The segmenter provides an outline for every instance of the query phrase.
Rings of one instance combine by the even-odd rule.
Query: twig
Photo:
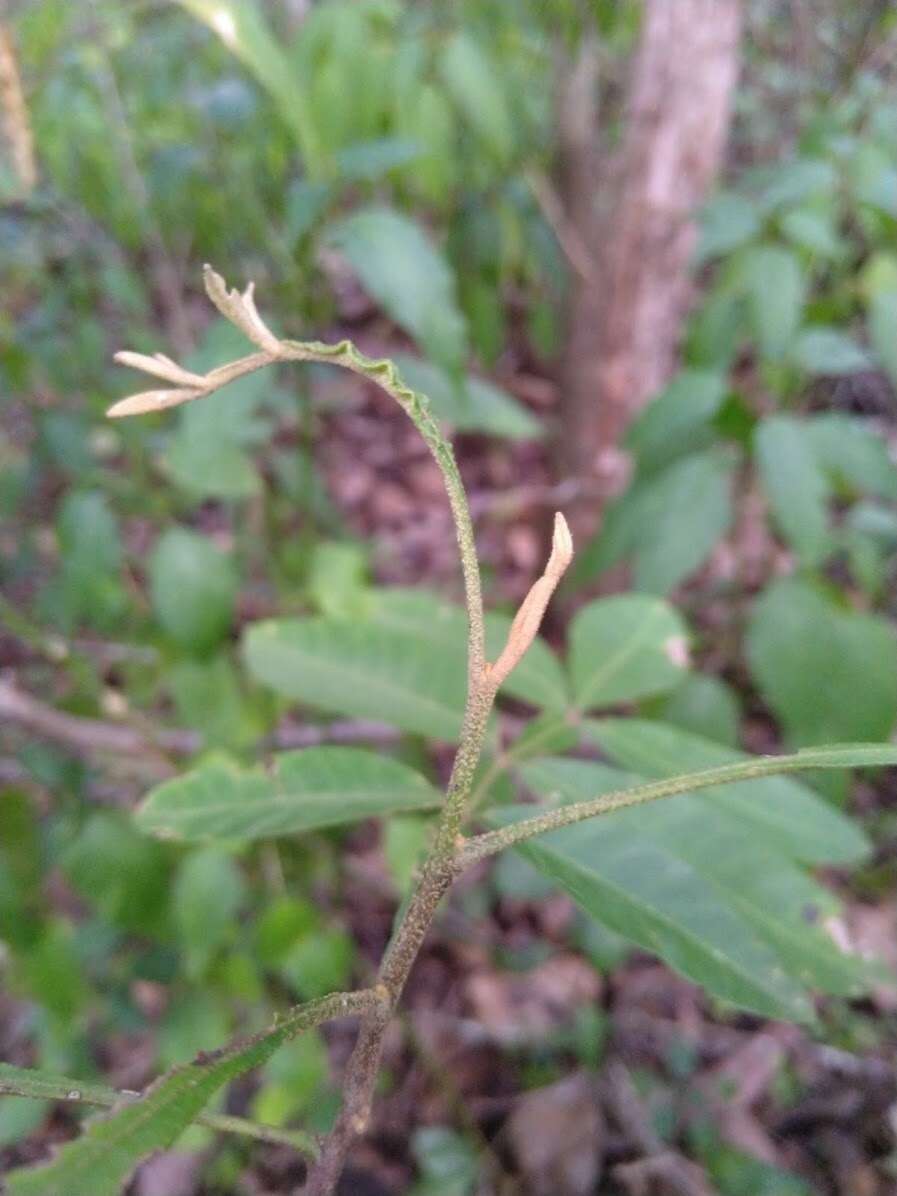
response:
[[[547,177],[539,171],[529,169],[526,173],[526,180],[539,207],[569,263],[577,274],[587,283],[594,284],[598,278],[597,266],[586,242],[575,225],[567,216],[561,198]]]
[[[615,1118],[634,1144],[646,1157],[629,1164],[618,1165],[613,1170],[614,1177],[624,1183],[635,1196],[647,1196],[655,1180],[663,1180],[670,1191],[682,1196],[715,1196],[702,1170],[675,1151],[668,1149],[654,1128],[625,1066],[618,1061],[613,1061],[604,1069],[603,1084],[606,1101]]]
[[[124,755],[145,754],[154,747],[185,754],[196,751],[200,743],[199,737],[191,732],[175,730],[160,730],[152,744],[144,734],[131,727],[68,714],[57,710],[22,691],[13,682],[0,678],[0,720],[17,724],[34,733],[67,746],[79,754],[88,755],[105,752]]]
[[[37,184],[38,175],[34,149],[34,143],[11,30],[5,20],[5,4],[0,10],[0,114],[14,169],[23,196],[27,196]]]
[[[61,744],[84,756],[107,753],[115,755],[149,755],[156,747],[177,756],[192,756],[202,749],[204,739],[199,733],[184,729],[164,728],[154,730],[151,736],[133,727],[61,712],[24,691],[12,679],[0,677],[0,722],[17,725],[33,733]],[[321,726],[285,721],[261,742],[261,748],[288,750],[330,743],[377,742],[392,743],[400,736],[397,730],[385,724],[363,720],[342,720]]]

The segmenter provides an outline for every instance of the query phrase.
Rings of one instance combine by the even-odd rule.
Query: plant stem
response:
[[[279,341],[264,323],[255,306],[252,284],[243,294],[228,289],[223,279],[207,266],[204,274],[207,293],[219,311],[242,331],[261,351],[201,375],[191,373],[159,354],[152,358],[127,352],[116,355],[118,360],[172,384],[176,388],[139,393],[116,403],[108,414],[116,417],[161,409],[206,396],[236,378],[268,364],[290,361],[339,365],[379,385],[401,406],[419,431],[442,474],[454,522],[461,561],[468,621],[468,689],[460,739],[434,841],[409,901],[381,961],[374,990],[380,1000],[364,1013],[358,1039],[345,1073],[343,1107],[304,1189],[308,1196],[328,1196],[336,1187],[352,1140],[366,1128],[382,1053],[384,1034],[438,906],[462,868],[466,842],[461,832],[470,808],[471,791],[498,688],[531,645],[548,602],[572,557],[572,540],[562,515],[556,516],[552,551],[544,573],[530,590],[512,624],[505,647],[493,666],[486,661],[484,620],[479,565],[467,497],[451,446],[430,412],[427,399],[404,385],[391,361],[366,358],[348,340],[329,345],[318,342]]]
[[[381,1057],[385,1031],[440,903],[464,866],[466,842],[461,832],[471,806],[471,793],[487,730],[488,722],[500,683],[523,656],[535,636],[546,605],[572,557],[572,543],[563,516],[556,517],[554,546],[544,573],[531,588],[510,628],[507,644],[494,665],[485,664],[471,674],[461,735],[433,845],[407,907],[381,961],[377,981],[389,994],[391,1009],[366,1019],[344,1077],[344,1106],[336,1125],[324,1144],[319,1162],[310,1173],[305,1196],[329,1196],[334,1191],[354,1137],[366,1129]],[[475,550],[472,560],[478,574]],[[477,617],[471,613],[471,627]]]
[[[0,1063],[0,1094],[33,1099],[79,1104],[98,1108],[111,1109],[130,1099],[138,1099],[141,1093],[117,1090],[108,1086],[61,1076],[50,1076]],[[197,1119],[198,1123],[212,1130],[250,1138],[269,1143],[290,1146],[313,1159],[318,1156],[319,1148],[314,1139],[304,1131],[279,1129],[234,1116],[204,1112]]]
[[[344,1168],[346,1156],[354,1138],[366,1129],[382,1054],[384,1036],[414,962],[440,903],[457,876],[463,843],[460,832],[476,767],[481,751],[495,692],[482,677],[469,692],[462,733],[434,843],[407,906],[382,959],[378,972],[378,982],[389,992],[390,1008],[386,1014],[377,1013],[364,1020],[344,1075],[344,1099],[341,1114],[322,1147],[320,1158],[309,1174],[304,1196],[331,1196]]]
[[[758,757],[693,773],[655,781],[556,808],[535,816],[470,838],[462,850],[458,862],[460,868],[464,869],[476,862],[536,836],[589,819],[633,806],[706,788],[745,781],[802,770],[845,767],[842,749],[833,749],[830,759],[826,759],[826,748],[804,750],[790,755]]]

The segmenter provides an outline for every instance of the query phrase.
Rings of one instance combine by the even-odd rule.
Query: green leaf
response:
[[[467,618],[463,608],[443,601],[436,595],[422,590],[394,587],[373,591],[371,617],[377,624],[410,634],[432,645],[436,644],[447,653],[462,655],[466,652]],[[537,636],[519,664],[503,684],[501,691],[538,708],[559,711],[567,710],[570,701],[569,687],[564,671],[556,655],[543,639]],[[491,659],[497,658],[506,642],[512,621],[511,617],[493,612],[487,615],[485,621],[487,655]]]
[[[355,955],[354,941],[344,930],[336,928],[319,929],[315,934],[305,936],[288,951],[279,966],[278,971],[303,999],[320,997],[336,989],[343,988],[349,983]]]
[[[798,258],[791,251],[775,245],[761,245],[746,251],[741,262],[741,277],[746,296],[752,328],[762,354],[770,360],[781,360],[799,328],[804,303],[806,283]]]
[[[84,974],[84,960],[79,956],[78,945],[71,926],[61,920],[48,920],[43,924],[41,937],[15,958],[15,987],[21,984],[29,994],[37,997],[59,1027],[70,1026],[79,1016],[88,998],[88,989]]]
[[[438,68],[452,98],[472,126],[479,134],[501,163],[506,163],[512,154],[514,144],[513,127],[510,111],[500,82],[501,76],[478,42],[464,32],[458,32],[451,37],[443,48],[439,59]]]
[[[891,289],[876,290],[868,299],[868,333],[873,347],[889,376],[893,385],[897,383],[897,338],[892,333],[897,324],[897,286]]]
[[[40,1101],[42,1109],[46,1109],[46,1103],[59,1101],[110,1109],[122,1104],[124,1098],[122,1093],[107,1085],[0,1063],[0,1095],[13,1095],[25,1098],[21,1102],[27,1105],[29,1097]],[[280,1143],[314,1156],[316,1149],[312,1140],[300,1131],[279,1131],[268,1125],[257,1125],[239,1118],[212,1114],[201,1114],[197,1120],[203,1125],[220,1132],[236,1134]],[[319,1041],[317,1035],[309,1035],[296,1042]]]
[[[152,790],[139,808],[136,817],[138,826],[146,832],[183,840],[269,838],[401,812],[437,807],[441,796],[422,776],[398,761],[357,748],[322,746],[276,755],[270,769],[241,769],[222,758],[214,758],[193,770]]]
[[[69,628],[83,620],[103,630],[122,612],[126,600],[118,577],[123,558],[118,525],[103,495],[95,491],[82,491],[68,494],[59,511],[57,527],[62,564],[58,593],[62,608],[64,628]]]
[[[897,643],[892,626],[881,617],[839,609],[818,587],[800,580],[784,580],[773,584],[754,606],[747,637],[747,653],[751,672],[764,698],[781,721],[790,742],[798,746],[843,740],[878,741],[889,738],[897,718]]]
[[[353,543],[330,541],[321,541],[314,546],[309,564],[307,586],[310,598],[320,613],[333,619],[363,618],[369,604],[366,581],[367,564],[365,553],[361,546]]]
[[[739,700],[735,691],[718,677],[699,673],[687,674],[669,695],[660,699],[651,710],[652,715],[681,729],[732,747],[737,746],[741,713]]]
[[[154,610],[161,625],[177,644],[197,655],[202,655],[217,645],[226,634],[233,619],[237,582],[231,560],[217,549],[207,537],[186,528],[178,527],[166,531],[155,546],[149,562],[150,587]]]
[[[798,158],[766,167],[762,167],[750,172],[751,176],[746,182],[760,184],[757,202],[763,212],[770,212],[783,206],[797,204],[813,197],[826,197],[834,192],[838,181],[833,164],[829,160],[814,158]]]
[[[817,208],[808,206],[792,209],[783,214],[779,222],[783,234],[795,245],[823,258],[835,261],[841,260],[847,246],[843,238],[839,236],[836,223],[837,215],[833,208]]]
[[[456,740],[460,730],[466,687],[466,662],[463,653],[443,651],[420,636],[368,623],[308,619],[257,622],[243,636],[246,665],[253,676],[285,697],[339,714],[388,722],[404,730],[448,741]]]
[[[427,83],[419,83],[398,105],[394,117],[398,131],[424,147],[424,151],[409,168],[407,172],[428,202],[443,210],[458,185],[460,170],[457,121],[451,105],[443,90]]]
[[[735,915],[777,957],[769,962],[776,971],[782,970],[795,982],[844,995],[859,995],[870,982],[869,971],[861,958],[844,954],[820,927],[824,918],[838,913],[834,897],[812,880],[773,844],[745,836],[743,822],[722,803],[698,793],[608,815],[601,819],[600,833],[609,834],[616,843],[627,836],[634,840],[648,840],[671,868],[684,863],[695,877],[712,886],[715,901]],[[623,788],[635,779],[583,761],[545,759],[524,767],[523,773],[528,786],[544,796],[551,794],[565,802],[586,800],[612,787]],[[635,895],[645,895],[653,890],[653,879],[634,874],[627,883]],[[603,853],[592,865],[600,872],[607,858]],[[677,897],[685,897],[691,878],[685,880]]]
[[[251,458],[243,448],[219,433],[207,438],[193,431],[188,434],[182,433],[173,436],[165,457],[165,465],[173,480],[185,490],[199,498],[213,498],[238,500],[252,497],[259,492],[261,485],[259,475]]]
[[[434,413],[437,417],[460,431],[478,431],[519,440],[540,438],[544,433],[540,423],[514,399],[491,382],[469,375],[461,382],[454,381],[446,371],[431,363],[406,354],[396,354],[394,360],[401,376],[411,388],[427,395]]]
[[[715,449],[683,458],[651,478],[638,482],[609,509],[601,532],[580,555],[579,563],[574,565],[577,577],[586,578],[596,575],[620,560],[632,556],[635,589],[665,595],[701,565],[731,522],[731,482],[734,461],[728,451]]]
[[[695,795],[706,804],[723,806],[743,822],[744,834],[767,843],[794,859],[811,863],[851,863],[865,856],[869,844],[858,826],[801,784],[784,776],[772,776],[733,782]],[[604,719],[583,724],[585,740],[600,747],[616,764],[648,777],[671,778],[722,766],[742,763],[749,770],[756,758],[668,725],[636,719]],[[871,765],[891,763],[897,750],[887,745],[856,746],[819,749],[819,767],[838,767],[843,759]]]
[[[258,82],[272,97],[284,122],[292,131],[305,158],[308,171],[313,176],[319,175],[323,166],[322,149],[318,132],[313,123],[309,101],[299,76],[277,41],[255,0],[177,0],[189,11],[213,30],[225,45],[249,70]]]
[[[112,926],[128,932],[155,937],[165,936],[168,929],[168,908],[170,897],[170,873],[164,849],[136,832],[129,815],[122,811],[97,810],[86,819],[74,834],[68,836],[59,862],[67,883],[95,911]]]
[[[849,495],[872,495],[891,501],[897,501],[897,467],[890,456],[885,438],[869,421],[837,413],[828,413],[812,417],[807,423],[807,428],[814,451],[840,491]]]
[[[750,199],[732,192],[721,191],[703,207],[700,214],[698,246],[695,255],[697,262],[702,263],[731,252],[753,239],[760,231],[760,224],[754,203]]]
[[[866,298],[868,334],[873,348],[893,382],[897,382],[897,340],[892,333],[897,324],[897,256],[890,253],[877,253],[872,256],[862,272],[861,279],[862,288]]]
[[[464,321],[456,302],[454,275],[446,259],[431,243],[418,225],[409,218],[387,208],[371,207],[357,212],[328,228],[327,240],[344,254],[365,287],[395,321],[415,338],[439,364],[457,371],[462,367],[466,351],[466,333]]]
[[[202,974],[217,951],[233,939],[238,921],[238,913],[246,898],[245,881],[233,860],[226,852],[211,846],[193,852],[185,857],[176,876],[173,891],[173,915],[180,943],[186,953],[189,973],[194,979]]]
[[[475,1191],[480,1169],[479,1160],[469,1138],[449,1128],[435,1126],[418,1129],[413,1133],[412,1146],[420,1172],[420,1180],[408,1196],[470,1196]]]
[[[897,220],[897,171],[893,164],[893,153],[864,138],[851,164],[848,177],[857,200],[872,207]]]
[[[667,847],[608,817],[573,825],[524,843],[516,848],[540,870],[565,889],[588,914],[623,937],[662,957],[672,968],[727,1001],[769,1016],[801,1021],[812,1020],[812,1009],[800,986],[786,975],[776,954],[717,893],[713,884]],[[501,812],[494,820],[502,824],[531,815],[531,806]],[[621,775],[606,769],[603,784],[610,790],[619,786]],[[557,781],[551,792],[556,801],[559,792]],[[591,796],[599,791],[590,783]]]
[[[779,415],[767,418],[759,424],[755,433],[755,451],[763,485],[770,502],[775,521],[785,538],[796,550],[803,564],[811,567],[820,564],[831,552],[833,545],[829,532],[828,503],[830,490],[812,441],[808,424],[790,416]]]
[[[26,1098],[14,1101],[5,1101],[0,1104],[0,1150],[15,1144],[39,1131],[44,1122],[49,1110],[46,1101]],[[2,1079],[0,1079],[0,1089],[2,1089]]]
[[[851,337],[835,328],[816,325],[803,330],[794,343],[791,355],[796,364],[811,374],[828,375],[847,375],[871,369],[874,364],[869,356]]]
[[[645,595],[629,594],[596,600],[580,610],[571,624],[569,662],[575,703],[582,711],[632,700],[671,689],[679,683],[688,664],[688,631],[678,613],[663,600]]]
[[[0,790],[0,937],[14,949],[25,949],[35,941],[40,932],[39,914],[44,903],[42,851],[36,803],[23,791],[9,788]]]
[[[423,859],[425,851],[432,839],[433,821],[419,816],[392,817],[384,826],[383,851],[391,880],[396,890],[403,898],[410,892],[416,871]]]
[[[352,144],[343,148],[336,156],[337,167],[341,178],[355,180],[375,180],[416,159],[422,152],[422,145],[410,139],[399,137],[382,137]]]
[[[627,445],[637,456],[640,476],[655,472],[684,454],[694,452],[696,439],[706,430],[722,404],[726,394],[726,381],[723,375],[711,371],[685,370],[678,374],[638,417],[627,432]]]
[[[252,496],[260,491],[261,479],[247,448],[269,437],[269,425],[258,412],[271,390],[270,378],[256,371],[234,381],[215,397],[214,402],[185,404],[177,413],[177,423],[164,456],[164,465],[174,481],[195,501],[210,498],[236,500]],[[186,360],[187,368],[201,374],[243,355],[246,349],[245,337],[231,324],[222,318],[210,324],[198,349]]]
[[[200,731],[207,745],[234,748],[258,739],[265,732],[261,720],[243,696],[236,670],[228,654],[222,653],[209,659],[182,659],[167,670],[166,679],[178,715],[178,725],[192,727]]]
[[[340,994],[296,1008],[268,1031],[219,1051],[199,1054],[190,1064],[172,1070],[150,1087],[141,1098],[124,1103],[109,1115],[92,1120],[81,1137],[63,1147],[49,1164],[11,1173],[7,1180],[9,1196],[117,1196],[139,1162],[147,1155],[170,1146],[197,1117],[218,1090],[247,1071],[266,1062],[280,1046],[327,1017],[347,1016],[366,1008],[367,994]]]

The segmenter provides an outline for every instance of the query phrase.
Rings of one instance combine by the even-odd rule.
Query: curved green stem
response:
[[[484,621],[479,567],[467,498],[452,448],[430,412],[428,399],[405,385],[392,362],[363,356],[348,340],[333,344],[279,340],[262,321],[255,306],[252,285],[243,294],[227,289],[223,279],[206,266],[204,284],[211,300],[260,350],[202,375],[191,373],[161,354],[151,357],[125,352],[116,359],[164,380],[173,387],[136,394],[117,403],[108,413],[114,417],[162,409],[204,397],[231,381],[271,363],[307,361],[341,366],[377,384],[399,404],[418,429],[441,473],[452,512],[462,567],[468,623],[468,689],[460,740],[432,848],[379,967],[376,989],[381,1002],[365,1011],[358,1039],[345,1073],[343,1108],[311,1173],[306,1190],[308,1196],[329,1196],[337,1184],[352,1140],[366,1127],[382,1052],[385,1031],[440,902],[459,873],[466,843],[461,831],[469,812],[471,791],[497,689],[531,644],[546,606],[572,556],[572,542],[563,516],[556,516],[552,551],[544,573],[532,587],[512,624],[505,647],[493,666],[486,661]]]
[[[469,839],[460,854],[459,865],[463,868],[526,840],[591,818],[634,806],[703,789],[797,771],[830,768],[837,769],[867,765],[872,767],[897,762],[897,745],[860,744],[844,746],[809,748],[790,755],[757,757],[697,772],[658,780],[556,808]]]

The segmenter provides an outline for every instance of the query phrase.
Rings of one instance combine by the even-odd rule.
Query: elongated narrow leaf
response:
[[[742,279],[753,331],[763,355],[772,360],[778,360],[783,356],[797,332],[805,299],[806,281],[798,257],[793,252],[776,245],[759,245],[746,250],[741,263]]]
[[[792,858],[809,862],[847,863],[861,858],[868,850],[868,843],[858,826],[799,783],[784,776],[765,776],[750,780],[752,768],[763,763],[774,769],[776,757],[755,758],[668,725],[633,719],[610,719],[587,722],[582,730],[587,741],[598,745],[614,762],[648,777],[671,778],[721,766],[743,764],[746,778],[697,795],[706,804],[721,803],[742,821],[745,832],[759,837]],[[861,744],[814,749],[801,755],[807,769],[858,766],[873,767],[897,762],[897,744]]]
[[[409,218],[387,208],[373,207],[358,211],[329,228],[326,238],[345,255],[364,286],[402,328],[413,336],[440,365],[457,371],[461,368],[466,350],[466,330],[464,320],[456,302],[454,274],[447,260],[431,243],[418,224]]]
[[[637,590],[664,595],[702,564],[732,520],[731,490],[734,461],[729,449],[717,447],[683,457],[656,473],[636,481],[632,488],[610,506],[602,532],[580,553],[577,575],[585,579],[595,576],[621,559],[632,557]]]
[[[244,640],[245,657],[250,673],[282,695],[325,710],[354,717],[379,719],[407,731],[449,741],[456,740],[460,730],[466,686],[466,664],[464,652],[449,652],[419,636],[368,623],[311,619],[260,622],[249,628]]]
[[[869,986],[871,971],[861,958],[843,953],[823,927],[827,918],[836,915],[839,907],[832,895],[813,880],[784,852],[768,841],[744,834],[744,822],[724,802],[703,800],[699,792],[602,817],[601,827],[651,841],[655,847],[683,862],[714,888],[717,900],[737,915],[778,956],[778,964],[794,981],[822,991],[855,996]],[[529,787],[541,795],[581,802],[615,787],[637,784],[639,779],[587,761],[547,758],[528,763],[520,770]],[[643,891],[644,877],[632,876],[629,883],[636,892]]]
[[[394,359],[400,374],[410,387],[427,395],[435,416],[459,430],[474,430],[515,439],[537,439],[543,435],[543,430],[538,420],[507,393],[491,382],[470,375],[458,383],[444,370],[433,364],[408,354],[396,354]]]
[[[154,788],[135,815],[142,830],[168,837],[189,840],[222,839],[252,839],[279,836],[348,823],[369,817],[436,807],[440,794],[418,773],[398,761],[357,748],[322,746],[277,755],[271,770],[239,768],[223,758],[211,760],[191,772]]]
[[[12,1095],[32,1100],[63,1102],[97,1108],[112,1109],[134,1094],[120,1092],[108,1085],[0,1063],[0,1095]],[[297,1130],[284,1130],[224,1114],[204,1113],[197,1117],[197,1122],[212,1130],[290,1146],[313,1157],[317,1156],[317,1145],[311,1135]]]
[[[258,82],[274,99],[282,119],[293,132],[306,159],[306,167],[313,176],[321,169],[321,147],[318,132],[313,124],[309,100],[298,76],[265,20],[261,5],[254,0],[177,0],[181,5],[213,30],[235,57],[242,61]]]
[[[507,162],[513,150],[514,125],[502,87],[502,74],[489,59],[478,41],[464,32],[458,32],[451,37],[442,50],[439,60],[439,70],[451,96],[469,122],[501,163]]]
[[[796,339],[791,352],[794,362],[810,373],[833,376],[854,374],[873,368],[874,362],[866,351],[850,336],[834,327],[813,326],[805,328]]]
[[[610,816],[561,829],[523,844],[517,849],[542,872],[564,888],[588,914],[638,945],[661,956],[671,967],[725,1000],[768,1016],[801,1021],[812,1018],[811,1007],[800,985],[786,975],[776,954],[719,894],[711,882],[664,845],[632,831],[631,826],[614,825]],[[518,807],[495,816],[496,822],[514,821],[531,813],[531,807]],[[616,788],[620,778],[608,769],[605,781],[608,789]]]
[[[332,996],[296,1008],[278,1024],[260,1035],[215,1052],[199,1054],[190,1064],[172,1070],[150,1087],[140,1099],[128,1101],[107,1115],[91,1121],[81,1137],[63,1147],[49,1164],[12,1173],[7,1180],[8,1196],[117,1196],[138,1163],[149,1154],[168,1147],[195,1120],[215,1093],[232,1080],[267,1061],[281,1045],[322,1020],[356,1013],[369,1005],[369,994],[355,993]]]
[[[695,450],[710,433],[711,422],[721,406],[726,394],[726,377],[719,373],[701,370],[684,370],[647,406],[630,427],[626,435],[626,442],[637,458],[639,478],[656,473],[676,459]]]
[[[872,420],[836,413],[828,413],[815,416],[806,421],[806,427],[814,449],[820,461],[840,491],[855,495],[873,495],[891,502],[897,501],[897,467],[890,454],[887,439],[877,430]]]
[[[779,414],[762,421],[755,434],[755,448],[763,486],[770,503],[775,520],[784,537],[796,550],[802,562],[809,566],[819,565],[832,550],[833,542],[829,533],[828,504],[830,487],[811,438],[809,426],[794,417]]]
[[[77,1101],[106,1108],[112,1102],[111,1098],[120,1099],[120,1095],[104,1084],[92,1083],[54,1075],[33,1069],[21,1068],[0,1062],[0,1095],[14,1094],[33,1099],[52,1101],[56,1100]]]
[[[573,621],[570,636],[570,669],[576,706],[588,710],[670,690],[679,683],[688,664],[687,629],[677,612],[663,600],[638,593],[596,600],[578,612]]]
[[[174,527],[165,532],[156,544],[149,562],[149,576],[154,612],[168,635],[183,648],[200,655],[214,647],[225,635],[232,618],[237,586],[237,577],[231,560],[217,549],[207,537],[182,527]]]

